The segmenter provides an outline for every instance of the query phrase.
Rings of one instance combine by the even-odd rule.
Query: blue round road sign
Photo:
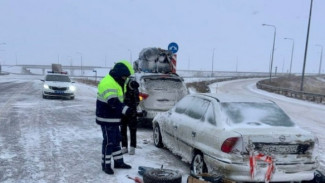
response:
[[[168,46],[168,50],[172,52],[172,53],[176,53],[178,50],[178,45],[174,42],[170,43]]]

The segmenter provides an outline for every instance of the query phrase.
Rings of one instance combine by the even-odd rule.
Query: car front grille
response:
[[[68,87],[56,87],[50,86],[49,88],[53,90],[61,91],[65,91],[68,90]]]
[[[73,96],[73,93],[62,93],[64,92],[60,93],[46,92],[44,92],[45,95],[52,96]]]

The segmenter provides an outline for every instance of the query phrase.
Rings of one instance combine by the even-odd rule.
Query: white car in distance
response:
[[[65,72],[61,73],[48,73],[42,81],[45,83],[43,83],[42,92],[42,97],[45,98],[55,97],[56,98],[66,98],[73,99],[75,98],[75,94],[76,88],[73,84],[74,83],[70,78]]]

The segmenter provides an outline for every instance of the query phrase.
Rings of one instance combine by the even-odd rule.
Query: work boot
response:
[[[121,169],[130,169],[133,168],[129,165],[124,163],[124,162],[122,163],[118,163],[114,164],[114,168]]]
[[[129,155],[135,155],[135,148],[134,147],[130,147]]]
[[[128,149],[126,147],[122,147],[121,152],[123,153],[121,154],[125,154],[128,153]]]
[[[114,173],[113,169],[110,167],[103,168],[105,167],[102,168],[102,169],[106,174],[113,175]]]

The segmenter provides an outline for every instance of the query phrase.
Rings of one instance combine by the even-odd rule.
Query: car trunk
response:
[[[308,163],[312,163],[315,161],[313,157],[314,137],[310,134],[298,128],[294,127],[280,127],[276,128],[273,127],[271,131],[270,128],[242,128],[234,130],[238,133],[242,135],[242,145],[243,153],[247,159],[249,155],[249,149],[254,149],[254,153],[256,156],[259,152],[264,155],[271,156],[276,162],[276,164],[287,165]]]
[[[165,77],[159,77],[149,78],[150,77],[142,79],[145,81],[141,91],[149,95],[148,96],[144,101],[143,100],[142,107],[147,108],[153,110],[158,110],[165,111],[169,109],[174,106],[176,102],[180,100],[183,96],[185,96],[187,92],[186,88],[183,84],[183,83],[179,78]]]

